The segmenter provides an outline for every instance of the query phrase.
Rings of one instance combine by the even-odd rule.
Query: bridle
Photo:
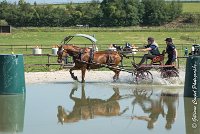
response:
[[[67,54],[67,52],[64,48],[63,50],[63,46],[60,46],[57,52],[58,57],[57,61],[59,62],[57,63],[61,63],[63,59],[63,53],[66,52]]]
[[[72,56],[74,60],[75,59],[81,59],[82,54],[84,53],[85,49],[81,49],[76,52],[77,51],[71,51],[63,48],[63,44],[62,46],[60,46],[57,53],[58,57],[57,61],[60,63],[65,59],[63,58],[69,57],[67,56]],[[62,56],[65,54],[66,54],[66,56]]]

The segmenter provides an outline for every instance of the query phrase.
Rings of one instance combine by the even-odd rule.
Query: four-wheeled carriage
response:
[[[138,68],[136,67],[134,61],[132,64],[135,71],[135,77],[136,81],[138,84],[142,82],[143,81],[148,84],[148,83],[152,83],[153,81],[153,76],[151,72],[149,71],[152,69],[160,70],[161,74],[160,73],[162,79],[163,78],[168,78],[175,77],[179,77],[179,72],[177,68],[176,68],[174,64],[172,65],[164,65],[164,63],[165,51],[163,51],[160,55],[155,57],[151,60],[151,64],[144,64],[142,65]]]
[[[133,46],[131,49],[131,46],[128,42],[127,44],[126,42],[125,47],[121,47],[115,44],[112,46],[116,48],[116,50],[124,54],[125,55],[132,55],[132,74],[134,74],[135,78],[135,82],[138,84],[142,83],[149,84],[153,82],[153,76],[150,70],[155,69],[160,71],[161,72],[160,76],[162,77],[160,78],[168,78],[175,77],[179,77],[179,73],[175,66],[176,65],[165,65],[164,62],[165,54],[165,50],[163,50],[162,54],[159,55],[153,58],[150,62],[150,64],[142,64],[138,69],[138,67],[135,63],[135,61],[134,56],[137,51]],[[128,72],[125,68],[124,70],[122,65],[122,71],[126,71]],[[124,49],[126,47],[129,49]]]
[[[149,84],[153,82],[153,76],[151,72],[149,71],[152,69],[159,70],[160,72],[161,79],[162,78],[166,78],[179,77],[179,73],[178,69],[175,68],[175,65],[157,65],[149,64],[145,64],[143,65],[139,68],[134,70],[135,72],[135,77],[136,83],[141,84],[139,83],[144,83]]]
[[[126,71],[126,72],[134,74],[136,83],[141,84],[139,83],[144,83],[148,84],[153,82],[153,76],[151,72],[150,71],[151,69],[155,69],[160,70],[162,79],[163,78],[179,77],[178,71],[175,67],[174,65],[164,65],[164,60],[165,54],[164,50],[163,53],[155,57],[151,60],[150,64],[143,64],[138,68],[137,68],[133,65],[135,65],[134,55],[137,50],[135,49],[128,43],[125,44],[125,47],[121,47],[114,44],[110,45],[115,48],[117,49],[113,49],[102,51],[97,52],[96,42],[97,40],[93,37],[88,35],[82,34],[75,34],[77,35],[73,35],[67,36],[63,41],[63,45],[59,46],[58,57],[58,62],[61,62],[63,57],[72,56],[75,63],[75,65],[70,69],[70,73],[72,77],[74,80],[78,80],[76,76],[74,76],[73,70],[81,70],[82,72],[82,82],[84,82],[85,72],[86,70],[91,69],[96,69],[101,67],[105,67],[110,69],[115,72],[113,79],[116,80],[119,78],[119,72],[122,71]],[[92,42],[92,46],[90,47],[81,48],[67,43],[75,37],[83,37],[90,40]],[[122,62],[123,57],[127,57],[127,55],[129,55],[132,54],[133,60],[131,69],[127,69],[123,68],[125,66],[119,66],[120,61]]]

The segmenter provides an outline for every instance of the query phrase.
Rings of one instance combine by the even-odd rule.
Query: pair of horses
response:
[[[78,81],[78,80],[77,76],[74,75],[73,70],[81,70],[82,76],[82,81],[80,82],[84,83],[85,81],[85,76],[86,70],[93,69],[97,69],[102,67],[106,65],[110,69],[115,73],[113,77],[113,80],[115,80],[119,79],[119,76],[120,70],[113,67],[117,67],[118,65],[122,60],[122,56],[119,52],[115,51],[95,51],[91,48],[82,48],[72,45],[66,44],[68,45],[64,45],[58,46],[58,53],[57,51],[58,59],[58,63],[61,63],[63,59],[67,57],[68,56],[72,56],[75,64],[69,71],[73,79]]]

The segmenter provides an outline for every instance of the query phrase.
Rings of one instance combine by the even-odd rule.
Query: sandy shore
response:
[[[68,70],[60,70],[62,71],[48,72],[25,72],[25,79],[26,83],[39,83],[56,82],[73,82],[74,80],[72,79],[70,74]],[[114,76],[114,72],[110,71],[93,71],[91,70],[86,72],[85,80],[88,82],[111,82],[113,81],[112,77]],[[81,79],[81,72],[79,71],[73,71],[78,78],[80,81]],[[126,77],[131,75],[125,72],[121,72],[120,75],[120,77]]]
[[[74,82],[74,80],[72,79],[70,74],[68,70],[59,70],[61,71],[47,72],[25,72],[25,80],[27,84],[30,83],[44,83],[61,82]],[[92,71],[92,70],[86,72],[85,81],[88,82],[113,82],[113,80],[114,72],[110,71]],[[134,80],[134,76],[132,76],[132,74],[125,72],[120,72],[120,78],[118,82],[132,83],[136,80]],[[160,76],[160,72],[155,71],[151,71],[153,75],[154,79],[154,84],[166,84],[166,81],[163,81],[162,77],[161,79]],[[180,76],[178,80],[175,80],[179,83],[182,84],[184,83],[185,73],[184,71],[180,71],[179,76]],[[75,75],[78,76],[78,79],[81,80],[81,72],[79,71],[74,71]],[[173,78],[172,81],[174,81]]]

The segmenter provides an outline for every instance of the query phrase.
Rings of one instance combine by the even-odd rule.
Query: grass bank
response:
[[[138,31],[130,30],[134,28],[132,27],[128,29],[126,28],[102,28],[104,29],[96,28],[87,29],[83,28],[79,29],[75,28],[76,29],[70,28],[64,28],[64,30],[61,28],[22,28],[16,29],[10,34],[0,34],[0,53],[10,53],[14,52],[16,54],[20,53],[25,54],[32,54],[32,49],[36,46],[42,46],[43,50],[43,53],[47,54],[51,54],[51,48],[56,45],[61,43],[61,42],[66,36],[79,33],[93,35],[98,40],[97,45],[100,50],[106,50],[111,43],[114,43],[123,45],[127,42],[134,44],[138,46],[142,46],[146,43],[146,39],[150,36],[155,38],[160,47],[161,52],[166,46],[164,39],[167,37],[171,37],[173,38],[179,53],[179,56],[183,56],[185,47],[188,47],[189,51],[192,44],[196,43],[200,43],[200,31],[187,31],[159,30],[161,31],[155,30],[144,30]],[[25,64],[40,64],[47,63],[47,57],[25,57]],[[69,43],[74,44],[91,44],[88,40],[81,38],[75,38]],[[37,67],[26,68],[27,71],[41,71],[48,70],[48,68],[41,67],[35,68]],[[131,62],[130,59],[125,61],[125,65],[130,65]],[[51,62],[56,62],[56,57],[51,58]],[[60,67],[50,67],[50,69],[54,69],[56,70]],[[181,63],[184,67],[185,63],[185,59]],[[143,53],[139,53],[136,55],[143,55]],[[137,59],[137,63],[141,59]]]

